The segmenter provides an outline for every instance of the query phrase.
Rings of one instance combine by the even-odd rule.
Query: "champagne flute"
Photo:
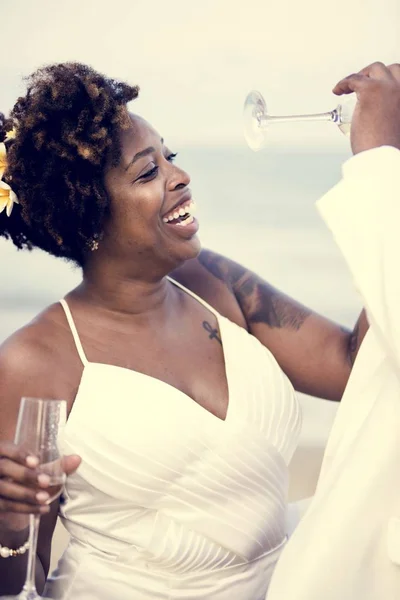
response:
[[[39,462],[37,469],[40,473],[46,474],[50,478],[49,486],[46,490],[50,497],[46,503],[49,504],[61,494],[66,477],[62,467],[62,459],[59,449],[59,443],[66,421],[67,404],[65,400],[50,400],[24,397],[21,400],[14,443],[27,451],[29,455],[37,457]],[[40,515],[30,513],[29,521],[28,560],[26,578],[22,591],[16,596],[1,597],[0,600],[40,600],[41,596],[37,592],[35,584],[35,572],[37,545],[40,520]]]
[[[355,94],[350,95],[339,104],[332,111],[321,113],[290,115],[274,116],[270,115],[267,109],[266,103],[261,93],[254,90],[247,95],[244,106],[244,136],[249,146],[252,150],[257,151],[264,147],[268,141],[268,130],[269,126],[275,123],[295,122],[318,121],[332,122],[338,125],[339,128],[345,135],[350,136],[351,122],[356,102],[356,98]]]

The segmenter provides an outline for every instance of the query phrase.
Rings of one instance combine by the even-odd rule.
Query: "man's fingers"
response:
[[[358,91],[365,85],[366,81],[366,76],[358,73],[355,73],[348,76],[337,83],[333,89],[333,93],[337,95],[350,94]]]
[[[333,89],[333,93],[337,95],[356,93],[362,89],[371,82],[371,79],[380,80],[386,80],[390,81],[394,79],[395,73],[394,64],[390,67],[385,66],[382,62],[375,62],[360,70],[358,73],[354,73],[340,80]]]
[[[388,67],[393,77],[399,82],[400,82],[400,64],[396,63],[395,63],[389,66]]]
[[[76,471],[79,466],[81,462],[81,458],[79,456],[75,455],[71,455],[67,456],[63,456],[63,469],[65,473],[67,476],[71,474],[75,471]]]
[[[360,70],[358,73],[367,77],[381,79],[386,78],[390,79],[391,77],[390,71],[388,67],[382,62],[377,61]]]

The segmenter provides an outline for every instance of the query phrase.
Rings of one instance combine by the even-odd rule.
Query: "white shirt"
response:
[[[274,573],[267,598],[273,600],[400,600],[400,151],[391,147],[382,147],[354,156],[343,166],[343,179],[318,202],[319,211],[331,230],[346,260],[367,311],[370,328],[362,344],[330,435],[315,496],[308,511],[285,549]]]

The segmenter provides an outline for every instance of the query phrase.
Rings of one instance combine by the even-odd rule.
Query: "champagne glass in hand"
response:
[[[37,471],[47,477],[48,485],[46,490],[50,496],[46,504],[49,504],[60,495],[66,478],[63,468],[62,457],[59,450],[59,443],[66,421],[66,414],[67,406],[65,400],[49,400],[34,398],[22,398],[18,418],[15,439],[15,444],[32,456],[36,457],[38,462]],[[29,517],[29,537],[27,573],[24,587],[18,596],[7,596],[8,599],[23,600],[40,600],[35,584],[35,571],[38,534],[40,522],[40,515],[32,513]]]
[[[340,95],[344,94],[357,95],[358,103],[352,119],[351,142],[353,154],[357,154],[364,151],[383,146],[392,146],[400,150],[400,63],[386,65],[380,62],[374,62],[361,70],[346,77],[337,83],[333,90],[334,94]]]
[[[346,135],[350,135],[351,122],[356,102],[355,94],[337,105],[335,109],[325,113],[305,114],[275,116],[269,114],[265,101],[260,92],[256,91],[251,91],[246,98],[244,108],[244,136],[249,146],[252,150],[257,151],[264,147],[268,141],[268,132],[270,125],[277,123],[317,121],[333,122],[338,125],[339,129]]]

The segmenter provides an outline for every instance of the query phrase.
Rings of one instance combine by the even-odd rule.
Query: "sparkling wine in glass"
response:
[[[335,123],[344,134],[350,136],[351,122],[356,102],[356,98],[355,93],[347,97],[331,111],[323,113],[305,114],[274,116],[269,114],[265,101],[260,92],[252,90],[246,97],[244,108],[244,136],[250,148],[255,151],[262,149],[268,142],[268,131],[270,126],[276,123],[319,121],[331,122]]]
[[[65,474],[62,467],[62,458],[59,449],[60,440],[66,421],[67,404],[65,400],[51,400],[25,397],[21,400],[14,443],[25,450],[29,455],[37,457],[39,462],[37,469],[40,473],[46,474],[50,479],[49,486],[46,490],[50,496],[47,502],[48,505],[61,494],[65,480]],[[28,562],[25,583],[21,592],[16,596],[0,597],[1,600],[40,600],[41,596],[37,592],[35,584],[35,575],[37,544],[40,521],[40,515],[30,514],[29,519]],[[16,560],[14,557],[8,560]]]

